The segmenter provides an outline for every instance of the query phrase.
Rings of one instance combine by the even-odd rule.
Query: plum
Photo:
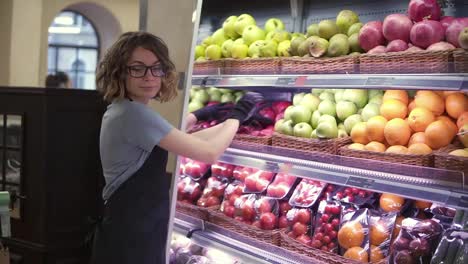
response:
[[[393,244],[393,248],[395,251],[399,251],[408,249],[410,241],[408,239],[401,237],[399,237]]]
[[[430,252],[430,245],[428,241],[426,239],[422,238],[412,240],[409,244],[409,250],[412,252],[413,256],[417,256],[416,257],[428,255]]]
[[[442,227],[439,223],[432,219],[425,219],[415,224],[414,228],[412,229],[412,233],[423,233],[429,235],[436,235],[440,234],[442,230]]]
[[[396,253],[394,260],[394,263],[399,264],[414,264],[416,263],[414,259],[408,250],[404,250]]]

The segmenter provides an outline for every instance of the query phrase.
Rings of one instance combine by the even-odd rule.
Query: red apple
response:
[[[269,171],[259,171],[259,175],[258,178],[268,180],[266,181],[271,181],[274,175],[274,173]]]
[[[311,218],[311,214],[309,210],[307,209],[301,209],[296,213],[297,219],[297,221],[303,224],[308,225],[310,224]]]
[[[291,102],[285,101],[276,101],[272,103],[272,107],[274,111],[277,115],[281,113],[284,113],[285,109],[291,105]]]
[[[255,216],[255,212],[254,208],[250,205],[245,203],[242,209],[242,215],[244,220],[246,220],[251,221]]]
[[[214,196],[211,196],[207,198],[206,203],[206,207],[213,207],[211,206],[219,205],[220,203],[220,199],[218,197]]]
[[[298,235],[306,234],[307,232],[308,226],[304,224],[299,222],[295,222],[297,223],[294,223],[292,229],[295,235],[300,236]]]
[[[289,226],[288,220],[287,219],[285,215],[283,215],[279,217],[278,223],[278,227],[281,228],[285,228]]]
[[[234,217],[234,214],[235,210],[234,206],[230,205],[228,207],[227,205],[224,209],[224,214],[227,216],[232,217],[230,218]]]
[[[309,236],[304,234],[305,235],[301,235],[296,238],[296,240],[303,244],[308,245],[310,245],[311,241],[310,237]]]
[[[273,230],[276,226],[277,220],[276,216],[272,213],[270,212],[265,213],[261,214],[260,219],[260,221],[262,229],[269,230]]]
[[[257,208],[259,213],[261,214],[264,213],[271,212],[272,210],[271,202],[267,199],[264,198],[256,201],[256,208]]]
[[[259,220],[255,221],[251,224],[254,226],[260,229],[262,229],[262,225],[261,221],[257,221]]]
[[[257,182],[257,178],[256,180],[255,176],[251,175],[245,178],[245,184],[246,188],[250,191],[255,191],[257,190],[256,186]]]
[[[287,201],[280,201],[279,206],[280,211],[280,215],[286,215],[289,210],[293,208],[292,207]]]
[[[240,196],[234,193],[229,196],[229,200],[228,201],[230,205],[234,205],[234,204],[236,200],[236,199]]]
[[[255,190],[259,192],[263,192],[267,187],[270,182],[268,180],[260,178],[256,181],[256,185]]]
[[[320,249],[322,246],[322,244],[320,240],[313,240],[311,243],[311,245],[313,248]]]
[[[259,112],[259,114],[263,117],[271,120],[274,121],[276,117],[275,111],[271,108],[269,107],[268,107],[261,109]]]
[[[222,169],[221,174],[224,177],[229,178],[233,177],[233,173],[235,166],[231,164],[224,164],[224,168]]]

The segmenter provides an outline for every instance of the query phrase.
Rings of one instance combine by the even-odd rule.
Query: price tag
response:
[[[192,85],[197,86],[201,86],[203,83],[203,79],[201,78],[192,78]]]
[[[367,82],[366,80],[366,85],[373,86],[390,86],[393,84],[394,80],[394,78],[392,77],[368,77]]]
[[[346,185],[348,185],[352,186],[366,189],[370,189],[373,185],[374,181],[373,179],[369,179],[354,177],[349,177],[347,183],[346,181]]]
[[[464,208],[468,208],[468,196],[461,196],[458,202],[458,206]]]
[[[279,86],[294,86],[296,82],[296,77],[279,77],[276,82],[276,85]]]

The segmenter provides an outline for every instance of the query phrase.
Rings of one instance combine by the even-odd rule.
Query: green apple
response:
[[[212,34],[212,44],[215,44],[221,47],[222,45],[228,38],[225,34],[223,29],[221,28],[217,30]]]
[[[220,102],[223,103],[230,102],[234,102],[235,100],[234,96],[232,95],[234,94],[228,93],[224,93],[226,94],[222,94]]]
[[[248,53],[249,57],[254,58],[259,58],[260,56],[260,47],[267,45],[265,40],[258,40],[249,45]]]
[[[285,110],[284,115],[284,119],[287,120],[291,120],[291,115],[293,111],[294,107],[295,106],[288,106]]]
[[[278,43],[279,43],[285,40],[290,40],[291,38],[291,37],[290,33],[284,30],[275,30],[274,32],[273,30],[272,40],[274,40]]]
[[[211,36],[207,36],[209,37],[204,38],[201,45],[205,47],[205,48],[214,43],[213,42],[213,41]]]
[[[267,33],[266,34],[266,35],[264,39],[264,40],[268,41],[266,40],[272,40],[274,35],[275,31],[271,31]]]
[[[268,40],[265,45],[260,47],[260,57],[276,57],[277,50],[278,46],[277,42],[273,40]]]
[[[343,100],[343,98],[344,90],[338,90],[340,91],[336,91],[334,95],[335,101],[336,102],[344,101]]]
[[[310,137],[310,138],[317,139],[318,139],[318,137],[316,133],[316,129],[314,129],[311,134]]]
[[[321,123],[325,122],[326,123],[331,123],[335,125],[336,127],[337,125],[337,123],[335,117],[330,115],[324,114],[325,115],[321,115],[318,120],[317,125],[317,126]]]
[[[221,93],[220,89],[216,87],[210,87],[204,90],[206,90],[209,96],[210,95],[213,93],[219,92]]]
[[[345,91],[343,95],[343,100],[349,101],[355,103],[358,108],[362,108],[367,104],[368,100],[368,94],[367,90],[359,89],[345,89]]]
[[[299,105],[303,98],[304,98],[305,94],[306,93],[297,93],[299,94],[295,94],[293,97],[293,105]]]
[[[310,123],[311,123],[312,127],[315,129],[317,126],[319,122],[320,116],[321,118],[321,113],[317,110],[313,112]]]
[[[311,91],[311,93],[315,95],[320,96],[320,94],[324,92],[326,90],[324,89],[320,89],[312,88]]]
[[[221,100],[222,95],[221,92],[217,91],[213,92],[211,95],[210,93],[209,101],[214,102],[220,102]]]
[[[225,40],[221,47],[222,51],[222,54],[224,58],[230,58],[231,56],[231,49],[234,44],[234,41],[231,39]]]
[[[236,38],[240,37],[240,33],[239,35],[235,30],[235,24],[237,20],[237,16],[229,16],[223,23],[222,27],[224,31],[225,35],[232,39],[236,39]]]
[[[467,151],[464,149],[457,149],[452,151],[448,154],[451,155],[462,157],[468,157],[468,151]]]
[[[344,125],[347,133],[350,134],[352,129],[356,124],[361,122],[363,121],[361,115],[357,114],[349,116],[344,122]]]
[[[329,100],[323,100],[325,101],[321,101],[318,107],[318,111],[319,110],[321,114],[331,115],[332,116],[336,116],[336,107],[335,103]]]
[[[195,87],[192,87],[190,90],[190,100],[192,100],[196,93],[199,89]]]
[[[199,101],[191,101],[188,105],[188,110],[189,112],[193,112],[200,109],[204,107],[204,104]]]
[[[246,44],[245,41],[241,38],[237,38],[239,39],[234,40],[234,44]]]
[[[344,125],[344,123],[339,123],[337,127],[339,128],[337,129],[341,129],[346,131],[346,129]]]
[[[264,30],[255,25],[250,25],[246,27],[243,32],[242,37],[244,40],[246,45],[249,45],[254,42],[258,40],[262,40],[265,39],[265,34]]]
[[[201,62],[206,61],[206,59],[203,55],[203,57],[199,57],[194,61]]]
[[[205,56],[205,47],[201,45],[196,45],[195,50],[195,59],[197,59],[197,58]]]
[[[338,133],[337,138],[342,138],[347,137],[349,136],[345,129],[338,129]]]
[[[332,36],[329,41],[329,45],[327,51],[327,56],[331,57],[335,57],[347,55],[350,51],[350,47],[349,43],[348,36],[344,34],[337,34],[333,36]]]
[[[285,26],[281,19],[275,18],[271,18],[267,20],[264,27],[266,32],[268,32],[276,30],[284,30],[285,28]]]
[[[352,35],[348,38],[349,47],[351,52],[363,52],[365,51],[361,48],[358,36],[359,36],[359,33],[356,33]]]
[[[314,36],[319,36],[319,32],[318,31],[319,25],[314,23],[314,24],[309,25],[307,28],[307,37]]]
[[[243,15],[238,16],[236,21],[234,24],[234,28],[237,34],[239,34],[241,37],[245,28],[251,25],[256,25],[256,21],[255,20],[251,15],[247,14],[241,14]]]
[[[292,120],[288,120],[284,122],[283,122],[280,128],[280,133],[287,135],[291,135],[292,136],[294,132],[293,131],[293,126],[294,128],[293,122]]]
[[[311,118],[312,112],[306,107],[301,105],[297,105],[292,109],[291,118],[291,119],[295,125],[296,124],[303,122],[309,122]]]
[[[345,101],[341,101],[336,104],[336,112],[337,116],[339,119],[344,121],[346,118],[357,113],[357,109],[358,110],[356,106],[353,102]]]
[[[305,37],[305,35],[299,32],[295,32],[291,33],[291,40],[292,40],[297,37]]]
[[[301,123],[296,124],[293,129],[293,134],[295,137],[310,138],[311,134],[313,130],[309,123],[305,122],[301,122]]]
[[[289,57],[291,56],[290,52],[290,48],[291,42],[290,40],[284,40],[278,44],[277,53],[279,57]]]
[[[362,27],[363,27],[363,23],[359,22],[358,23],[354,23],[349,29],[348,28],[347,35],[350,36],[356,33],[359,33]]]
[[[222,52],[221,47],[215,44],[211,44],[213,45],[209,45],[205,50],[205,55],[206,59],[212,60],[216,60],[221,58],[222,56]]]
[[[231,48],[231,57],[235,59],[242,59],[247,57],[248,55],[248,51],[249,49],[247,45],[243,44],[233,44],[233,45]]]
[[[319,22],[318,31],[320,37],[328,40],[329,39],[333,36],[339,33],[339,29],[334,20],[323,20]]]
[[[312,36],[310,37],[309,37],[302,42],[300,44],[297,49],[297,55],[302,57],[305,56],[310,55],[309,52],[309,47],[312,41],[316,38],[319,38],[316,36]]]
[[[336,138],[338,135],[338,129],[336,123],[328,122],[323,122],[319,123],[316,129],[316,133],[319,138],[328,138],[326,139]]]
[[[372,117],[376,116],[380,114],[380,107],[378,104],[370,103],[363,108],[361,115],[362,119],[362,120],[366,122]]]
[[[320,93],[319,97],[322,101],[327,100],[334,102],[335,101],[335,97],[333,93],[332,94],[331,90],[327,90]]]
[[[371,98],[377,95],[383,96],[384,94],[385,93],[381,90],[369,90],[368,93],[368,97]]]
[[[277,132],[281,133],[281,128],[283,124],[286,120],[284,119],[280,119],[277,121],[276,122],[274,126],[274,131]]]
[[[371,96],[368,103],[372,103],[376,104],[380,106],[382,104],[383,100],[383,96],[381,95],[376,95],[372,97]]]
[[[466,133],[468,130],[468,124],[463,124],[465,125],[461,126],[458,132],[458,138],[462,143],[464,146],[468,148],[468,133]],[[463,133],[465,134],[462,134]]]
[[[207,103],[209,100],[209,95],[206,90],[202,89],[204,90],[200,90],[196,91],[193,97],[192,101],[198,101],[202,103],[203,104]]]
[[[230,89],[224,88],[217,88],[220,92],[224,94],[227,93],[231,93],[234,92]]]
[[[306,94],[305,94],[302,99],[298,104],[306,107],[312,112],[316,110],[317,110],[318,106],[320,103],[320,99],[314,95],[310,93]]]
[[[350,10],[343,10],[337,15],[336,20],[336,24],[340,30],[341,33],[347,34],[349,28],[354,24],[360,22],[359,19],[358,15],[354,12]]]
[[[307,39],[303,36],[296,36],[298,37],[293,37],[291,41],[290,52],[292,56],[297,56],[298,54],[298,49],[301,43],[305,41]]]
[[[317,36],[312,36],[314,37],[310,37],[311,39],[309,46],[309,52],[312,56],[317,58],[325,55],[326,54],[329,47],[329,41],[323,38],[321,38]]]

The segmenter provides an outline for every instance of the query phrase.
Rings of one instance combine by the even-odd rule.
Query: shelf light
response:
[[[74,21],[72,17],[64,16],[59,16],[54,19],[54,23],[60,25],[65,25],[69,26],[74,24]]]
[[[50,33],[54,33],[71,34],[77,34],[81,33],[81,28],[79,27],[55,27],[51,26],[53,27],[49,27],[48,32]]]

